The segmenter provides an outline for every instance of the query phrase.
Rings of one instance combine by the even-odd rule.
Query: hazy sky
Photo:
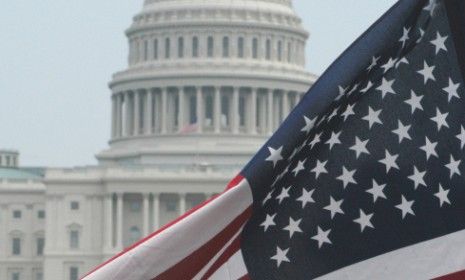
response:
[[[127,42],[123,32],[130,25],[133,15],[141,9],[143,0],[123,0],[101,1],[90,0],[68,1],[46,0],[39,1],[16,0],[3,2],[0,16],[0,148],[13,148],[21,151],[21,164],[31,166],[70,166],[95,164],[94,154],[106,147],[110,132],[110,92],[107,85],[112,73],[126,67]],[[396,1],[391,0],[294,0],[294,7],[303,20],[305,28],[311,33],[307,46],[307,68],[312,72],[319,74],[354,40],[373,22]]]

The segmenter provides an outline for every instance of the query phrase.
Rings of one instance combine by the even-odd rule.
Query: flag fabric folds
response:
[[[465,2],[457,0],[402,0],[395,5],[346,50],[319,79],[278,130],[232,182],[223,193],[200,206],[106,262],[82,279],[88,280],[105,279],[433,279],[465,279],[465,195],[464,165],[465,127],[464,75],[465,57]]]

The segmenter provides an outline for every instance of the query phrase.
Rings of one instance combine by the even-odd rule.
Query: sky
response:
[[[110,134],[110,91],[107,87],[113,73],[127,66],[127,43],[124,31],[131,23],[132,17],[141,9],[143,0],[123,0],[101,1],[90,0],[70,1],[43,0],[38,1],[16,0],[3,2],[0,11],[0,100],[0,148],[20,150],[20,165],[25,166],[67,167],[97,164],[94,155],[107,147]],[[310,34],[306,49],[308,70],[319,75],[362,33],[396,1],[392,0],[294,0],[294,7]]]

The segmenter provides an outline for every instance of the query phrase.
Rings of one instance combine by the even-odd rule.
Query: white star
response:
[[[435,66],[429,66],[425,60],[424,62],[424,67],[422,70],[416,71],[420,74],[423,75],[424,79],[424,83],[425,85],[428,81],[429,80],[436,81],[434,76],[433,72],[435,68]]]
[[[361,89],[360,92],[362,93],[366,93],[373,85],[374,84],[370,81],[369,80],[365,88]]]
[[[304,208],[307,204],[308,203],[313,203],[315,202],[312,196],[315,190],[314,189],[309,191],[303,188],[302,190],[302,194],[298,199],[297,197],[297,201],[300,201],[302,204],[302,208]]]
[[[408,59],[405,57],[401,57],[403,58],[398,59],[395,66],[397,68],[401,65],[403,64],[407,64],[408,66],[409,62]]]
[[[287,187],[289,188],[283,188],[281,192],[276,198],[278,200],[278,204],[282,204],[281,203],[284,199],[289,197],[289,191],[291,187]]]
[[[272,198],[272,192],[273,191],[269,192],[265,198],[262,203],[262,205],[265,205],[266,202]]]
[[[311,147],[311,149],[318,143],[321,141],[321,134],[323,133],[317,133],[319,134],[315,134],[314,138],[312,140],[309,144]]]
[[[338,91],[339,91],[338,95],[335,99],[335,101],[338,101],[339,100],[345,95],[347,88],[343,88],[342,86],[338,86]]]
[[[432,156],[438,157],[438,155],[435,149],[437,145],[437,142],[431,142],[425,135],[425,145],[419,148],[422,149],[424,152],[425,150],[427,161],[431,155]]]
[[[369,126],[370,130],[374,123],[382,124],[381,119],[380,121],[379,116],[382,110],[381,109],[376,111],[374,111],[371,107],[367,108],[369,109],[368,115],[367,115],[361,119],[368,121],[369,122]]]
[[[461,142],[461,149],[462,147],[462,150],[465,145],[465,130],[463,126],[461,126],[461,133],[457,135],[456,134],[456,138],[458,138]]]
[[[343,170],[342,173],[343,174],[338,177],[335,179],[342,181],[343,183],[343,188],[345,189],[349,183],[357,184],[353,177],[356,170],[349,171],[343,166],[342,165]]]
[[[271,259],[277,261],[277,268],[278,266],[278,269],[282,262],[289,262],[291,261],[287,258],[287,254],[290,248],[283,250],[278,246],[277,247],[276,255],[272,256]]]
[[[449,170],[450,172],[450,178],[452,178],[454,174],[456,174],[460,176],[461,174],[459,168],[460,163],[461,165],[461,160],[455,160],[451,154],[450,157],[450,163],[445,165]]]
[[[367,144],[369,140],[361,141],[356,135],[355,141],[355,145],[351,147],[350,146],[350,150],[352,150],[356,152],[356,158],[357,158],[361,155],[359,154],[365,153],[369,155],[370,154],[366,147]]]
[[[360,217],[354,220],[354,222],[359,224],[361,228],[361,232],[363,232],[366,227],[369,227],[374,228],[374,227],[370,221],[373,215],[373,213],[371,214],[365,214],[363,210],[361,208],[360,211]]]
[[[322,161],[317,160],[316,167],[311,170],[311,173],[315,173],[315,179],[319,179],[318,178],[321,173],[328,173],[328,172],[325,167],[328,161],[320,162]]]
[[[365,191],[373,195],[373,200],[374,204],[376,202],[378,198],[382,198],[386,199],[386,197],[383,191],[386,185],[386,184],[379,185],[373,178],[372,183],[372,188]]]
[[[265,227],[264,228],[264,232],[266,232],[270,226],[274,226],[276,225],[274,221],[274,219],[276,215],[277,214],[269,215],[267,213],[265,221],[259,226]]]
[[[331,231],[330,229],[326,231],[323,231],[318,225],[317,229],[317,233],[316,235],[312,237],[312,239],[318,241],[318,247],[321,248],[324,243],[332,244],[328,236]]]
[[[301,130],[302,132],[306,132],[307,135],[314,126],[316,119],[316,117],[312,119],[307,118],[309,117],[303,116],[304,117],[305,125]]]
[[[439,109],[438,107],[436,110],[436,116],[431,118],[435,123],[436,121],[438,131],[440,131],[443,126],[449,128],[449,126],[446,120],[448,113],[446,113],[442,114]]]
[[[435,10],[437,6],[436,0],[429,0],[429,1],[428,5],[424,8],[424,10],[429,11],[431,16],[433,16]]]
[[[414,187],[415,191],[417,189],[419,185],[423,185],[426,186],[426,184],[424,180],[424,177],[426,173],[426,171],[420,172],[419,171],[415,165],[414,168],[414,172],[411,176],[407,177],[414,182]]]
[[[439,184],[439,190],[436,194],[435,192],[435,196],[439,199],[440,207],[442,207],[444,203],[451,204],[449,198],[448,199],[448,194],[450,190],[444,190],[441,184]]]
[[[398,120],[398,127],[397,129],[392,131],[393,133],[398,135],[399,140],[399,144],[401,143],[404,138],[411,140],[411,138],[408,132],[409,128],[410,130],[411,125],[404,126],[400,120]]]
[[[342,199],[338,201],[334,200],[333,197],[330,196],[330,204],[323,208],[326,210],[330,211],[331,213],[331,218],[332,220],[337,213],[344,214],[343,210],[341,208],[341,204],[343,203],[343,199]]]
[[[401,204],[397,205],[396,208],[400,209],[402,212],[402,219],[404,219],[407,214],[415,215],[412,209],[412,206],[414,202],[413,200],[408,202],[402,194],[402,200]]]
[[[299,226],[299,225],[302,220],[302,219],[297,220],[293,220],[290,216],[289,221],[289,225],[284,228],[283,230],[289,231],[290,238],[292,238],[293,234],[296,232],[302,232],[302,231]]]
[[[449,85],[442,90],[448,94],[448,102],[450,102],[453,97],[460,98],[457,91],[460,86],[460,83],[454,84],[451,78],[449,78]]]
[[[377,89],[377,90],[381,91],[382,95],[382,98],[384,98],[387,93],[396,94],[392,87],[395,80],[393,79],[389,81],[387,81],[383,76],[382,83]]]
[[[420,35],[416,42],[418,43],[422,41],[420,40],[422,40],[425,33],[425,32],[420,26],[419,31]]]
[[[334,109],[328,117],[327,116],[328,121],[330,121],[335,117],[337,116],[337,112],[339,108],[338,107],[334,108]]]
[[[266,161],[270,161],[273,162],[273,167],[275,167],[278,161],[282,160],[283,158],[281,154],[283,147],[284,146],[279,147],[281,148],[275,149],[271,147],[268,147],[269,153],[270,151],[270,155],[267,159],[266,157]]]
[[[389,58],[389,60],[382,66],[380,67],[384,68],[384,71],[382,72],[386,73],[387,71],[395,66],[395,60],[391,58]]]
[[[330,150],[331,150],[334,145],[337,144],[341,144],[340,139],[339,141],[339,137],[341,133],[342,132],[336,133],[332,132],[330,139],[328,139],[325,143],[325,144],[329,144]]]
[[[297,177],[297,176],[300,171],[305,169],[304,166],[305,163],[307,159],[305,159],[302,161],[299,160],[296,167],[292,170],[292,173],[294,173],[294,176]]]
[[[392,156],[386,148],[385,153],[385,158],[381,160],[378,161],[386,166],[386,173],[388,173],[392,167],[393,168],[399,169],[399,168],[396,162],[398,155],[394,154]]]
[[[423,108],[421,104],[421,100],[423,99],[423,96],[417,95],[415,93],[412,89],[411,92],[411,98],[405,101],[403,101],[411,106],[412,115],[414,113],[416,109],[423,110]]]
[[[377,64],[378,61],[380,57],[374,57],[373,55],[371,63],[368,67],[367,70],[369,71],[374,68]]]
[[[403,30],[403,34],[399,41],[400,42],[402,43],[402,47],[404,47],[407,41],[410,37],[409,36],[410,28],[408,28],[408,29],[404,27]]]
[[[352,105],[348,104],[346,109],[342,115],[344,118],[344,120],[345,122],[347,118],[352,115],[355,115],[355,112],[353,110],[354,105]]]
[[[436,39],[432,40],[433,41],[429,42],[435,46],[436,55],[437,54],[441,51],[439,50],[443,50],[447,52],[447,47],[446,49],[445,41],[447,40],[448,36],[446,36],[442,37],[438,31],[437,34]]]

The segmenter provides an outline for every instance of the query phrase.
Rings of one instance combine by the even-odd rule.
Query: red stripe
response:
[[[152,279],[157,280],[188,279],[191,279],[201,271],[208,263],[221,249],[239,230],[250,217],[252,210],[250,206],[241,214],[237,217],[225,228],[218,234],[201,247],[178,263],[173,266],[166,271]]]
[[[239,280],[250,280],[250,279],[249,275],[244,275],[244,276],[238,279]]]
[[[227,190],[239,184],[244,178],[241,174],[239,174],[229,182],[226,189]]]
[[[209,269],[203,276],[201,279],[204,280],[208,279],[225,263],[240,249],[240,236],[239,236],[235,238],[235,239],[222,254],[213,264]]]
[[[82,279],[90,275],[111,262],[122,256],[133,249],[137,247],[141,244],[150,239],[154,238],[154,237],[168,228],[176,224],[189,216],[203,207],[207,204],[216,199],[220,195],[217,195],[207,200],[188,211],[176,219],[162,227],[148,236],[137,242],[111,258],[98,266],[81,278]],[[230,189],[235,186],[229,186],[229,185],[238,178],[241,180],[238,180],[236,186],[244,177],[238,175],[229,183],[227,188],[222,194],[226,193]]]
[[[434,280],[461,280],[465,279],[465,270],[464,270],[462,271],[461,271],[447,275],[440,277],[432,279]]]

